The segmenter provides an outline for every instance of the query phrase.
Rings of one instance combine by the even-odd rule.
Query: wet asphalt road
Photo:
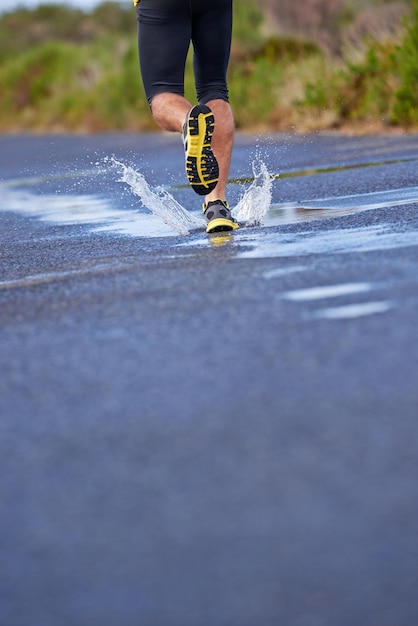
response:
[[[210,241],[203,232],[184,237],[142,237],[92,231],[91,224],[50,222],[7,207],[7,185],[39,193],[105,193],[118,208],[135,202],[106,172],[94,174],[96,160],[109,153],[133,162],[137,151],[152,185],[163,175],[175,186],[184,183],[178,146],[171,136],[137,137],[123,136],[97,137],[1,137],[0,326],[0,625],[12,626],[415,626],[418,622],[418,490],[417,485],[418,457],[418,247],[417,136],[346,138],[330,135],[304,137],[238,138],[231,173],[235,179],[251,175],[251,155],[260,150],[271,172],[284,175],[273,186],[273,205],[278,220],[286,205],[334,197],[337,213],[298,212],[295,222],[238,231],[231,240]],[[369,194],[391,192],[378,208],[337,215],[342,197]],[[177,192],[186,208],[194,207],[191,192],[180,187]],[[231,184],[232,198],[239,186]]]

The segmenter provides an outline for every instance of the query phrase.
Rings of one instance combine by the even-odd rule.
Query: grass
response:
[[[387,39],[367,39],[362,44],[362,50],[345,50],[343,55],[332,56],[315,43],[293,36],[263,35],[262,15],[253,0],[243,0],[235,5],[234,39],[229,72],[230,95],[237,127],[245,131],[306,131],[350,126],[377,129],[418,129],[418,0],[410,0],[411,10],[403,28]],[[156,128],[150,114],[140,79],[136,45],[134,10],[110,2],[99,6],[92,15],[63,7],[40,7],[35,11],[22,10],[0,17],[0,131],[54,131],[99,132],[111,130],[143,131]],[[190,54],[185,79],[186,95],[193,101],[195,97]]]

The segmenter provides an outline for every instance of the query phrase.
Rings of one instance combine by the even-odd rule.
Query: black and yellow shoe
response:
[[[219,167],[215,156],[211,148],[211,142],[214,129],[214,117],[210,108],[205,105],[196,105],[190,110],[183,128],[183,141],[185,150],[186,160],[185,166],[188,179],[191,186],[196,193],[200,195],[206,195],[212,191],[217,185],[219,176]]]
[[[218,199],[213,201],[209,201],[207,204],[203,203],[203,211],[207,222],[206,233],[229,231],[239,228],[239,224],[232,216],[227,202]]]

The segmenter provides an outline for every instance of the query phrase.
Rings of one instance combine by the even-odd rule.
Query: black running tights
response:
[[[191,42],[194,50],[193,63],[197,99],[202,104],[214,99],[228,100],[228,90],[226,77],[231,45],[232,15],[232,0],[141,0],[137,8],[138,28],[138,44],[142,79],[149,104],[155,95],[166,92],[184,95],[184,76],[186,57]]]

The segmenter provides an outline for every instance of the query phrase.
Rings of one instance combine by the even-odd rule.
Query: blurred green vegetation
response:
[[[365,50],[360,59],[353,61],[348,58],[337,64],[325,66],[323,78],[316,77],[306,84],[304,97],[297,105],[303,108],[307,107],[315,113],[326,110],[335,112],[335,125],[353,122],[360,122],[408,129],[418,127],[418,0],[412,0],[411,10],[404,22],[405,26],[400,38],[387,38],[380,41],[368,40]]]
[[[409,129],[418,127],[418,0],[407,0],[402,19],[389,29],[386,23],[377,34],[364,27],[364,19],[355,21],[362,3],[354,2],[339,5],[338,14],[331,0],[321,0],[334,8],[329,18],[329,29],[316,38],[274,28],[265,3],[254,0],[236,0],[235,5],[233,41],[229,74],[230,94],[237,128],[256,132],[291,130],[304,132],[317,129],[357,127],[365,132],[393,128]],[[136,42],[136,13],[130,3],[105,2],[89,13],[63,5],[44,5],[32,10],[22,9],[0,15],[0,131],[98,132],[112,130],[155,130],[141,84]],[[195,101],[190,53],[187,64],[185,85],[186,96]],[[368,7],[372,23],[374,6],[388,9],[384,1],[370,0]]]

